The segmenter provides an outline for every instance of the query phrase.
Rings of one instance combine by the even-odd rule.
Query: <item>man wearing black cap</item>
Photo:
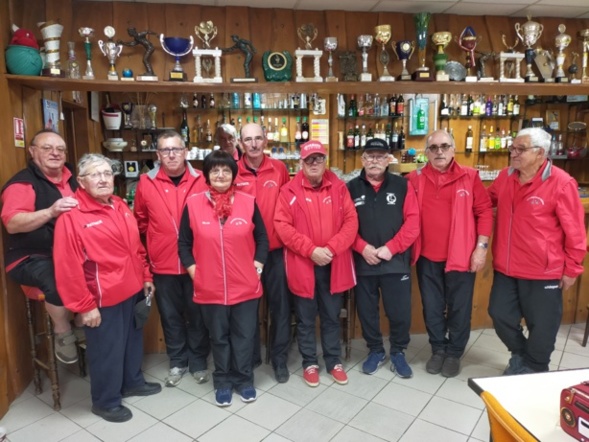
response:
[[[411,320],[411,246],[419,234],[419,209],[416,195],[408,181],[387,171],[391,156],[386,141],[374,137],[366,143],[362,157],[363,169],[358,177],[347,184],[358,215],[359,227],[353,247],[357,278],[355,298],[363,335],[370,352],[362,367],[363,372],[370,375],[375,373],[386,360],[379,320],[379,289],[382,294],[383,305],[389,322],[389,331],[391,370],[403,378],[410,378],[413,374],[403,352],[410,341],[409,333]]]

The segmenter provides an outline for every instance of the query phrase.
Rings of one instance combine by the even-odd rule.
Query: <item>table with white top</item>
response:
[[[505,409],[530,433],[539,440],[543,442],[570,442],[576,440],[563,431],[560,425],[560,396],[563,389],[589,380],[589,368],[519,375],[477,378],[469,378],[468,385],[478,394],[485,390],[492,394]]]

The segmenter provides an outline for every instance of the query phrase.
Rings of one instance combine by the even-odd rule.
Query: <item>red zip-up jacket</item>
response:
[[[525,279],[544,280],[561,279],[563,274],[570,277],[578,277],[584,270],[582,262],[586,252],[586,233],[584,225],[584,212],[579,198],[576,180],[547,159],[534,178],[523,186],[519,182],[519,173],[511,167],[503,169],[488,190],[493,205],[497,207],[495,233],[493,241],[493,261],[494,269],[508,276]]]
[[[346,186],[333,172],[326,170],[319,191],[326,195],[324,200],[328,200],[333,212],[333,230],[336,234],[325,244],[317,245],[311,240],[313,223],[320,223],[321,219],[312,219],[308,209],[303,188],[303,171],[299,172],[289,183],[282,187],[275,214],[275,228],[284,246],[285,266],[289,288],[296,296],[313,299],[315,286],[314,263],[309,257],[317,246],[328,247],[334,255],[331,266],[330,292],[335,295],[356,286],[355,267],[351,248],[358,231],[358,222],[356,210]]]
[[[244,155],[238,163],[238,173],[235,183],[237,189],[247,193],[255,197],[257,205],[264,221],[269,240],[270,247],[270,251],[280,248],[282,244],[274,228],[274,216],[276,204],[279,196],[280,188],[290,180],[286,165],[281,161],[264,156],[263,162],[254,174],[248,167]]]
[[[469,271],[471,255],[475,249],[478,235],[491,236],[493,214],[490,200],[481,181],[477,170],[459,165],[455,160],[450,167],[454,167],[456,178],[447,185],[452,186],[453,195],[448,250],[445,271]],[[426,168],[431,167],[428,163],[424,168],[412,172],[407,176],[417,194],[420,211],[421,223],[428,222],[435,222],[435,220],[423,220],[422,211],[425,183],[428,178]],[[421,236],[419,236],[413,245],[413,263],[419,258],[421,247]]]
[[[206,190],[207,186],[203,174],[187,163],[186,171],[177,187],[159,165],[146,174],[141,175],[136,190],[134,205],[134,213],[141,233],[146,234],[147,242],[147,250],[151,267],[152,273],[177,275],[187,272],[181,264],[178,254],[178,236],[182,212],[187,199],[191,195]]]
[[[136,220],[124,201],[120,197],[112,196],[112,206],[102,204],[95,200],[83,189],[77,189],[75,196],[79,203],[77,207],[59,216],[56,223],[54,241],[55,274],[58,291],[65,307],[71,311],[84,313],[99,307],[108,307],[121,303],[141,290],[145,282],[151,282],[152,278],[146,258],[145,250],[141,242]]]
[[[268,242],[263,221],[252,196],[241,192],[234,192],[232,212],[223,225],[215,212],[208,192],[203,192],[189,197],[183,214],[178,244],[180,256],[185,267],[195,264],[195,271],[193,280],[194,290],[194,303],[208,304],[233,305],[262,296],[262,285],[254,264],[254,260],[265,263],[268,249]]]

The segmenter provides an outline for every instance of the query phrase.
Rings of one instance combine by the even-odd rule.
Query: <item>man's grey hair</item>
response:
[[[238,135],[236,130],[234,126],[230,124],[220,124],[217,128],[215,134],[215,141],[218,145],[219,143],[219,136],[223,133],[224,133],[231,136],[236,140],[238,139]]]
[[[542,148],[544,152],[544,157],[548,157],[552,138],[550,134],[541,128],[533,127],[523,129],[518,132],[517,137],[529,136],[530,142],[530,147],[537,148]]]
[[[177,137],[179,140],[182,147],[186,147],[185,143],[181,135],[175,130],[171,129],[167,129],[159,134],[157,138],[157,148],[161,147],[160,146],[160,141],[165,139]]]
[[[78,172],[78,176],[85,176],[91,168],[98,164],[105,163],[109,165],[112,169],[112,161],[107,157],[103,155],[99,154],[91,153],[87,153],[82,156],[78,162],[77,166]]]
[[[443,129],[438,129],[429,134],[429,135],[426,140],[426,147],[429,147],[431,138],[435,135],[439,133],[441,133],[445,134],[448,141],[450,145],[454,148],[455,148],[455,141],[453,137],[450,133]]]

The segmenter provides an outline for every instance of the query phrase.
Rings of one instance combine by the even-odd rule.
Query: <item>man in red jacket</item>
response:
[[[271,319],[271,346],[270,355],[276,379],[279,383],[286,383],[289,378],[289,372],[287,368],[287,359],[290,340],[290,334],[291,294],[288,288],[284,266],[283,247],[274,228],[274,213],[280,190],[283,185],[289,182],[289,175],[285,165],[282,161],[267,157],[264,152],[267,142],[262,128],[259,124],[251,123],[245,125],[241,131],[240,141],[244,154],[238,164],[238,175],[236,181],[236,188],[255,197],[263,219],[269,239],[269,253],[262,275],[262,279],[268,301]],[[259,338],[255,345],[258,349],[258,354],[254,356],[254,363],[259,356]]]
[[[508,348],[512,355],[504,374],[516,374],[548,371],[551,354],[553,350],[562,315],[562,292],[572,286],[583,271],[582,262],[586,252],[586,234],[584,224],[584,212],[580,202],[576,182],[569,174],[554,166],[548,157],[551,140],[550,134],[539,128],[528,128],[520,131],[510,147],[511,166],[502,171],[490,187],[489,192],[493,205],[497,207],[495,236],[493,242],[493,264],[495,272],[488,309],[498,336]],[[521,322],[524,318],[529,334],[524,336]]]
[[[167,351],[170,361],[170,371],[165,381],[167,387],[173,387],[179,384],[184,374],[189,371],[199,384],[208,381],[207,360],[209,349],[209,341],[207,332],[202,319],[200,307],[193,302],[193,283],[180,261],[177,244],[180,222],[186,199],[193,194],[206,190],[205,178],[186,161],[186,149],[181,137],[176,131],[168,130],[159,135],[157,141],[157,154],[160,164],[146,174],[142,174],[136,189],[134,204],[134,212],[141,233],[147,236],[147,248],[157,294],[156,298]]]
[[[289,183],[282,187],[276,209],[274,223],[276,231],[285,247],[284,256],[288,285],[294,295],[294,305],[297,318],[297,338],[299,349],[303,357],[304,379],[308,385],[314,387],[319,385],[318,361],[316,351],[315,324],[317,312],[320,317],[321,342],[327,370],[338,384],[346,384],[348,379],[340,360],[341,350],[339,339],[341,327],[339,317],[343,298],[342,293],[356,285],[355,271],[351,247],[358,231],[357,214],[346,186],[333,172],[326,170],[326,150],[320,142],[311,140],[301,146],[301,170]]]
[[[429,374],[441,374],[445,377],[454,377],[460,372],[460,362],[470,335],[472,300],[476,272],[482,269],[485,263],[489,237],[492,229],[492,209],[490,201],[476,169],[461,166],[454,160],[455,148],[453,137],[443,130],[437,130],[428,136],[426,151],[428,162],[425,167],[410,173],[408,177],[417,194],[421,220],[421,235],[415,243],[413,251],[417,264],[417,275],[422,300],[425,323],[432,349],[432,355],[425,366]]]

